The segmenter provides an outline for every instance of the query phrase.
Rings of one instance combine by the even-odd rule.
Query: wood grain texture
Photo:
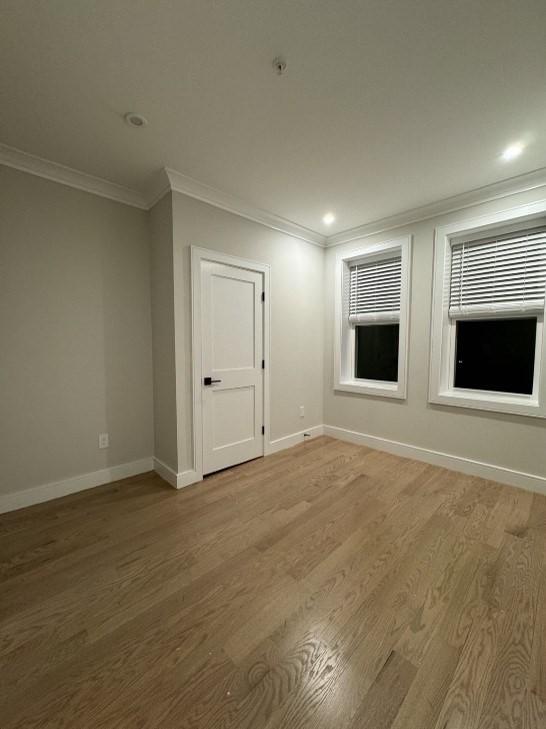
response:
[[[214,475],[178,493],[152,473],[0,516],[0,724],[3,729],[282,729],[355,729],[362,726],[377,729],[538,729],[546,727],[546,498],[477,478],[327,438],[321,438]]]

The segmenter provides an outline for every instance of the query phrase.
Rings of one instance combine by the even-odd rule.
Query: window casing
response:
[[[544,295],[543,281],[544,235],[541,231],[546,227],[546,201],[537,203],[437,228],[435,237],[429,401],[435,403],[546,418],[545,388]],[[465,380],[457,370],[457,322],[496,320],[507,322],[524,319],[536,321],[532,386],[521,375],[522,384],[518,392],[501,392],[488,387],[483,388],[455,386]],[[531,357],[528,330],[521,357]],[[468,327],[459,327],[461,333],[468,335]],[[525,334],[523,320],[518,328]]]
[[[351,392],[397,398],[406,398],[407,346],[409,311],[410,264],[411,238],[407,236],[375,245],[365,244],[348,253],[338,255],[336,269],[335,312],[335,338],[334,389]],[[357,375],[375,373],[375,378]]]

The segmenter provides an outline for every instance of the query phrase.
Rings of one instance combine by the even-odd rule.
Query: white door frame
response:
[[[206,261],[223,264],[262,273],[265,299],[263,307],[263,357],[265,361],[263,388],[264,448],[264,456],[270,452],[270,373],[271,369],[270,322],[270,282],[271,276],[270,265],[191,245],[191,280],[192,302],[192,367],[193,401],[192,426],[193,436],[193,457],[194,469],[199,480],[203,479],[203,433],[202,410],[202,384],[203,374],[202,367],[201,294],[201,262]]]

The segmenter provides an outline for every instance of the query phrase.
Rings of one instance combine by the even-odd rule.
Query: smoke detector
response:
[[[273,61],[272,65],[277,75],[284,75],[286,71],[287,65],[285,60],[281,57],[276,57]]]
[[[124,120],[128,125],[133,127],[138,128],[146,126],[148,122],[146,118],[139,114],[134,112],[127,112],[124,116]]]

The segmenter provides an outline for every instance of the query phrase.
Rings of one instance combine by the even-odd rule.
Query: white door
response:
[[[234,266],[202,260],[201,274],[202,350],[203,470],[205,474],[261,456],[264,452],[263,419],[263,274]]]

